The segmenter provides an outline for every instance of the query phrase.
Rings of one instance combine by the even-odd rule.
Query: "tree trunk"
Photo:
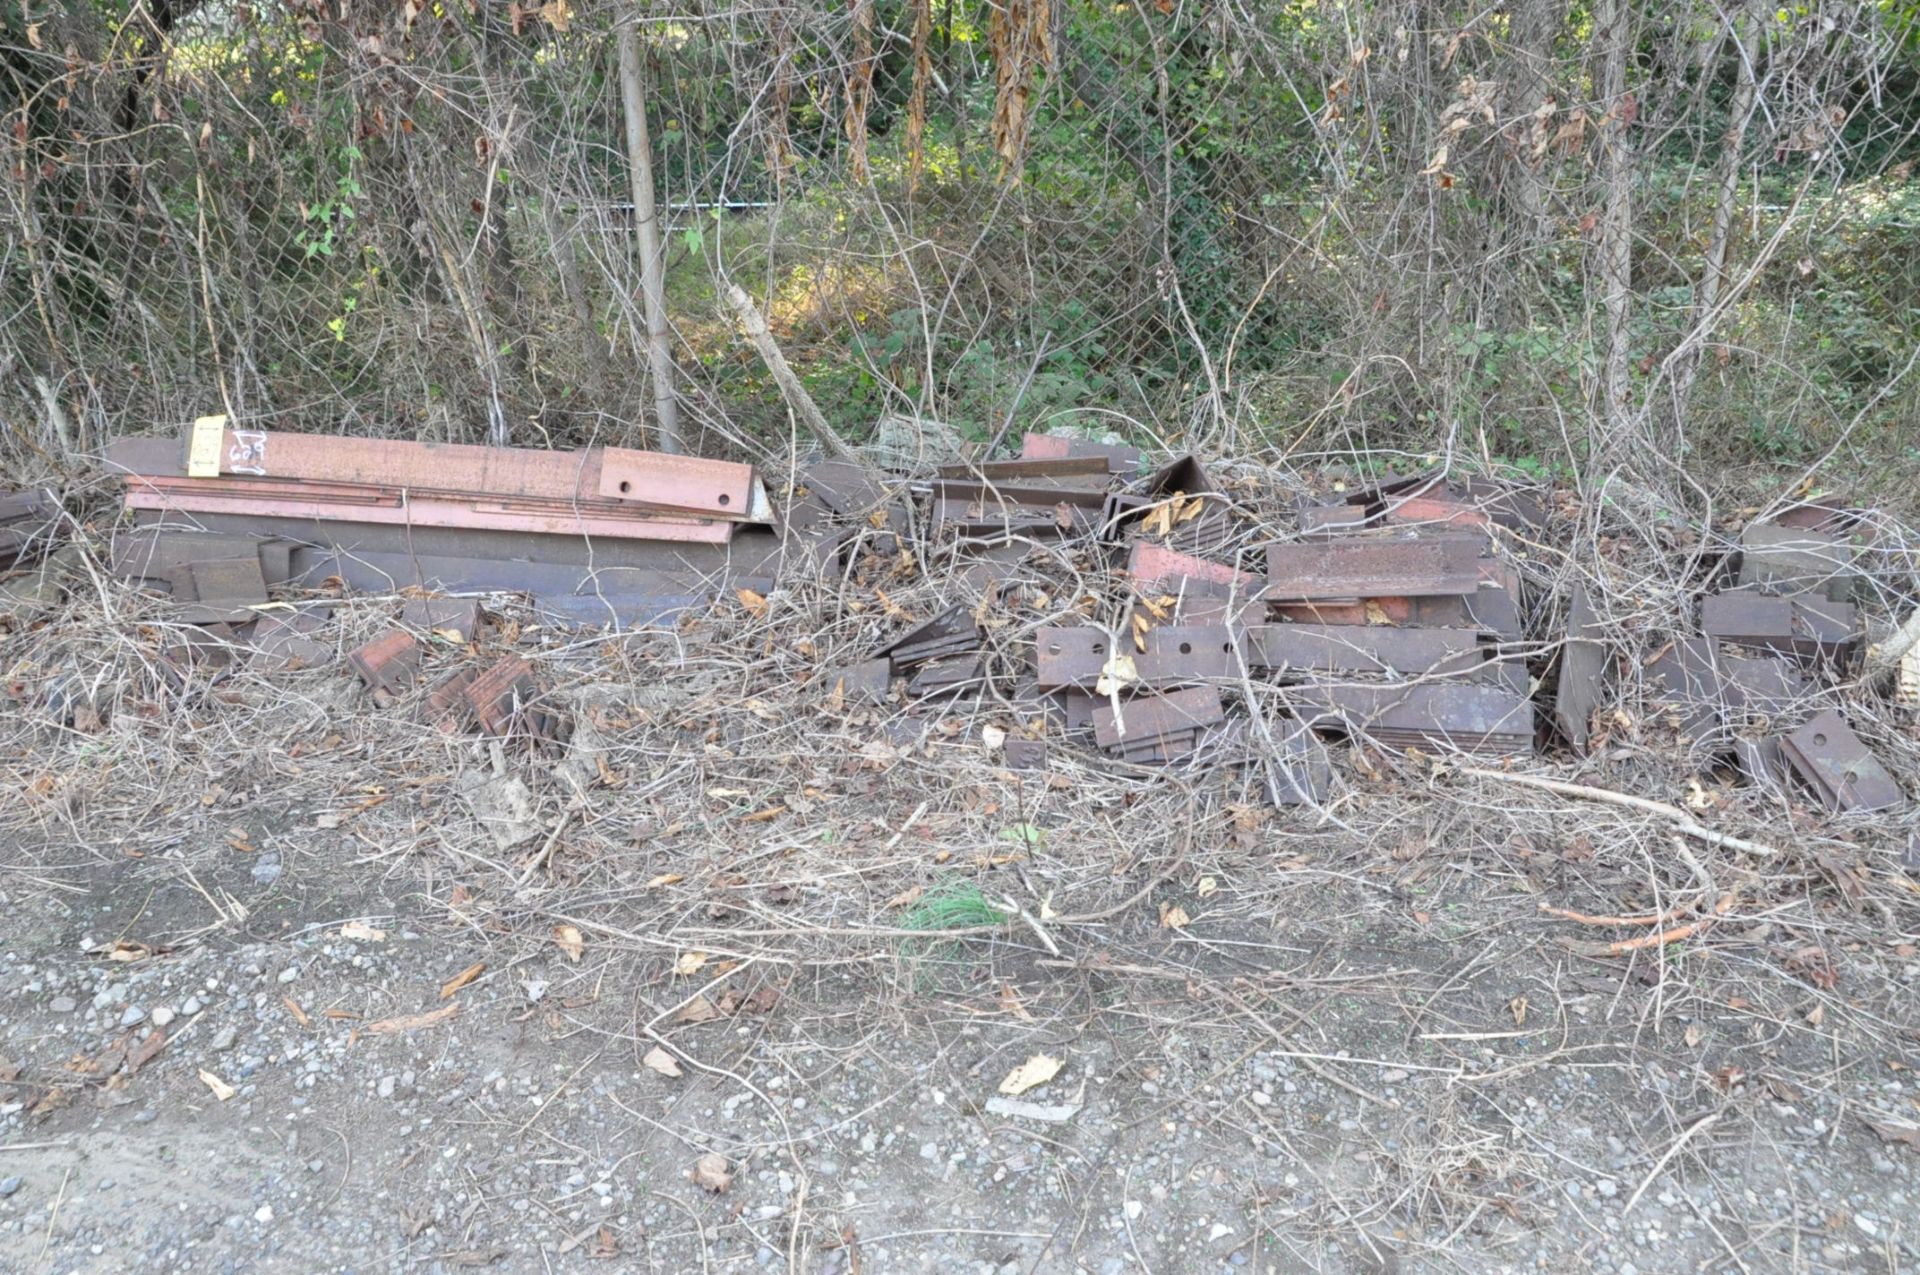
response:
[[[1606,326],[1598,417],[1606,434],[1594,451],[1621,456],[1634,444],[1637,426],[1631,403],[1630,364],[1632,185],[1634,169],[1630,131],[1638,107],[1625,88],[1631,41],[1629,12],[1626,0],[1600,0],[1595,11],[1594,37],[1598,45],[1600,98],[1604,109],[1600,161],[1604,206],[1599,232],[1599,271]]]
[[[646,115],[642,65],[634,18],[629,17],[618,24],[616,40],[636,225],[641,262],[643,308],[648,332],[649,369],[656,417],[657,442],[661,451],[676,453],[682,451],[675,380],[664,299],[664,261],[654,195],[651,142]]]

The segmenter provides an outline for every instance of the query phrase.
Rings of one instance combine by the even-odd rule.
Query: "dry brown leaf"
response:
[[[1210,876],[1203,876],[1196,885],[1196,892],[1200,898],[1206,898],[1216,893],[1219,887],[1216,879]]]
[[[710,959],[707,953],[694,951],[681,954],[676,960],[673,969],[674,975],[682,977],[688,977],[698,972]]]
[[[151,949],[144,944],[121,940],[113,942],[102,954],[109,960],[115,962],[135,962],[146,958],[151,955]]]
[[[1524,1026],[1529,1008],[1528,998],[1524,995],[1518,995],[1508,1002],[1508,1009],[1512,1016],[1516,1026]]]
[[[680,883],[685,878],[679,873],[664,873],[654,877],[647,882],[644,888],[652,889]]]
[[[885,906],[890,909],[909,907],[918,902],[924,893],[924,886],[916,885],[887,899]]]
[[[312,1024],[309,1016],[292,996],[283,996],[283,1003],[288,1010],[303,1029],[310,1028]]]
[[[1026,1008],[1016,990],[1008,982],[1003,982],[999,995],[999,1002],[1002,1009],[1021,1021],[1033,1021],[1033,1016]]]
[[[1016,1096],[1046,1083],[1056,1076],[1063,1066],[1060,1060],[1041,1054],[1035,1054],[1013,1069],[999,1085],[999,1092],[1004,1095]]]
[[[1184,908],[1176,904],[1172,905],[1162,904],[1160,912],[1160,922],[1162,927],[1175,930],[1183,930],[1190,922],[1191,918]]]
[[[1704,1040],[1706,1034],[1704,1028],[1698,1023],[1688,1024],[1683,1034],[1684,1043],[1689,1048],[1695,1048]]]
[[[360,921],[354,921],[341,926],[340,935],[343,939],[360,942],[383,942],[387,937],[387,932]]]
[[[766,597],[750,589],[739,588],[735,590],[736,596],[748,613],[755,619],[764,620],[768,618],[770,609]]]
[[[217,1075],[203,1068],[198,1070],[198,1077],[207,1087],[218,1101],[225,1102],[234,1097],[238,1091]]]
[[[447,999],[473,982],[487,967],[486,962],[477,962],[463,970],[441,986],[439,993],[441,999]]]
[[[717,1153],[709,1153],[702,1156],[696,1161],[690,1174],[692,1181],[700,1187],[715,1194],[724,1193],[729,1190],[732,1180],[729,1160]]]
[[[1884,1142],[1903,1144],[1911,1149],[1920,1150],[1920,1125],[1902,1121],[1882,1121],[1869,1119],[1864,1121]]]
[[[582,959],[584,948],[584,937],[578,928],[568,923],[553,928],[552,933],[556,944],[569,961],[576,963]]]
[[[677,1078],[683,1076],[683,1071],[673,1056],[661,1047],[656,1046],[643,1057],[643,1065],[661,1075],[672,1078]]]
[[[164,1030],[156,1028],[151,1032],[127,1055],[126,1066],[127,1074],[136,1074],[144,1065],[152,1060],[166,1045],[168,1037]],[[6,1064],[0,1062],[0,1081],[5,1079]]]
[[[368,1024],[359,1030],[367,1034],[380,1035],[404,1033],[435,1024],[454,1017],[459,1011],[458,1003],[454,1002],[431,1011],[379,1020]]]
[[[693,997],[676,1016],[676,1022],[684,1024],[699,1024],[717,1020],[725,1016],[705,995]]]

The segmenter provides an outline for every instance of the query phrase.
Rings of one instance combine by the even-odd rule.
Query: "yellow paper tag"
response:
[[[193,424],[190,439],[187,464],[188,477],[216,477],[220,474],[221,454],[228,418],[223,414],[198,417]]]

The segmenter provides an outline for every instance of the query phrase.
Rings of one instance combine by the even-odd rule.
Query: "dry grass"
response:
[[[31,891],[90,874],[102,882],[189,883],[208,908],[164,939],[240,926],[229,881],[263,850],[338,877],[411,882],[431,916],[493,943],[544,944],[554,924],[578,925],[597,960],[622,952],[648,985],[636,1022],[595,1026],[633,1044],[656,1040],[709,979],[667,977],[685,953],[775,984],[851,970],[905,1005],[932,995],[994,995],[985,973],[1012,958],[1055,981],[1100,978],[1144,989],[1123,1010],[1149,1031],[1219,1032],[1290,1056],[1404,1123],[1400,1149],[1321,1195],[1329,1229],[1406,1216],[1449,1230],[1527,1214],[1527,1197],[1553,1175],[1551,1156],[1496,1116],[1507,1088],[1550,1068],[1616,1068],[1691,1057],[1664,1097],[1666,1142],[1681,1162],[1771,1137],[1748,1113],[1782,1092],[1842,1095],[1862,1061],[1907,1054],[1916,1018],[1900,984],[1920,923],[1907,854],[1920,816],[1829,817],[1798,794],[1744,787],[1644,709],[1643,664],[1687,618],[1730,538],[1718,514],[1702,526],[1640,488],[1561,497],[1551,543],[1509,544],[1532,590],[1529,630],[1552,635],[1572,581],[1584,581],[1625,654],[1608,738],[1585,762],[1557,754],[1516,762],[1513,769],[1682,805],[1703,824],[1779,850],[1765,858],[1722,845],[1676,846],[1665,820],[1466,773],[1465,758],[1345,751],[1325,810],[1271,810],[1252,766],[1139,769],[1054,739],[1046,773],[1010,773],[980,742],[980,727],[1022,724],[1008,693],[1037,627],[1074,614],[1118,624],[1127,602],[1099,561],[1048,545],[1018,595],[982,606],[995,682],[986,694],[929,705],[923,738],[889,737],[894,711],[833,707],[828,673],[954,601],[980,606],[945,559],[865,557],[845,579],[793,582],[760,617],[732,603],[675,631],[620,637],[541,630],[525,605],[496,597],[496,635],[535,657],[552,702],[573,716],[574,754],[599,753],[564,777],[567,748],[502,750],[537,795],[547,834],[504,854],[477,827],[458,792],[459,776],[497,764],[487,741],[439,735],[416,711],[434,677],[396,705],[376,709],[340,667],[290,673],[198,668],[177,684],[161,656],[183,633],[157,605],[90,569],[59,613],[4,639],[10,707],[0,728],[0,834],[9,846],[0,889]],[[1810,704],[1840,706],[1910,792],[1920,793],[1920,738],[1873,685],[1844,680],[1817,690]],[[1866,566],[1866,622],[1882,627],[1911,603],[1915,541],[1906,525],[1884,518]],[[1225,465],[1251,542],[1285,531],[1304,472]],[[1586,924],[1547,909],[1604,917],[1685,917],[1701,922],[1680,940],[1595,961],[1577,944],[1636,937],[1646,926]],[[347,650],[392,620],[398,598],[342,600],[326,638]],[[1447,1084],[1415,1111],[1381,1089],[1380,1066],[1413,1066]],[[1726,1042],[1779,1039],[1765,1072],[1691,1041],[1696,1028]],[[1281,1014],[1277,993],[1292,1001],[1357,998],[1355,1015]],[[1244,1104],[1224,1118],[1256,1139],[1290,1136]],[[1378,1037],[1343,1041],[1332,1024],[1366,1022]],[[1270,711],[1272,687],[1227,688]],[[1194,919],[1182,930],[1159,923],[1172,904]],[[433,670],[474,655],[438,649]]]

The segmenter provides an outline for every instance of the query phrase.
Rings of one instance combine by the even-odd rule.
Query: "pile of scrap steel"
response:
[[[235,614],[268,602],[268,589],[330,586],[374,594],[416,590],[525,593],[558,620],[632,626],[653,623],[705,605],[732,587],[771,588],[780,545],[764,487],[750,465],[608,447],[566,452],[320,436],[226,428],[223,418],[203,418],[181,438],[122,439],[108,451],[109,467],[126,477],[125,503],[134,526],[115,538],[112,569],[185,605],[191,623],[239,622]]]
[[[1022,459],[944,471],[933,481],[928,516],[935,556],[950,555],[964,587],[1017,600],[1025,564],[1065,555],[1118,589],[1079,622],[1038,625],[1010,701],[1026,720],[1004,743],[1008,764],[1043,765],[1048,731],[1088,734],[1094,747],[1120,762],[1155,766],[1208,758],[1259,766],[1273,800],[1300,804],[1324,799],[1331,771],[1320,737],[1363,737],[1384,745],[1507,754],[1533,751],[1535,727],[1521,643],[1519,576],[1498,554],[1492,528],[1538,527],[1546,511],[1528,492],[1428,478],[1381,484],[1332,505],[1303,508],[1298,540],[1260,545],[1198,459],[1186,455],[1136,481],[1137,452],[1029,435]],[[988,680],[979,612],[961,605],[893,641],[867,662],[840,672],[835,695],[876,702],[900,676],[908,699],[979,688]]]
[[[928,570],[943,564],[964,601],[910,630],[829,679],[835,704],[901,704],[924,716],[923,700],[990,691],[1006,701],[1016,723],[1001,745],[1010,768],[1045,766],[1049,738],[1081,739],[1117,763],[1148,766],[1239,762],[1255,766],[1274,802],[1311,805],[1325,799],[1332,771],[1324,743],[1340,739],[1387,749],[1509,757],[1563,744],[1584,755],[1603,736],[1623,694],[1650,694],[1643,718],[1660,721],[1760,782],[1780,784],[1795,774],[1831,809],[1872,809],[1903,800],[1899,787],[1832,706],[1833,692],[1860,644],[1859,620],[1847,599],[1858,517],[1809,505],[1746,528],[1725,589],[1701,599],[1698,635],[1678,636],[1648,661],[1646,679],[1621,679],[1636,645],[1597,617],[1584,589],[1573,589],[1564,629],[1536,623],[1520,565],[1548,534],[1548,505],[1541,492],[1483,478],[1427,474],[1363,484],[1331,501],[1303,501],[1292,538],[1261,537],[1190,455],[1136,480],[1137,452],[1029,435],[1022,459],[945,469],[931,482],[924,511]],[[996,629],[1022,598],[1064,569],[1084,589],[1075,621],[1039,623],[1016,663],[995,647]],[[875,525],[901,526],[901,511],[870,483],[852,501],[824,500]],[[810,500],[811,470],[796,492]]]
[[[1743,529],[1728,586],[1699,599],[1699,635],[1677,637],[1646,664],[1654,711],[1665,715],[1681,737],[1716,754],[1730,754],[1749,782],[1778,789],[1797,776],[1829,810],[1879,811],[1903,804],[1906,796],[1895,779],[1832,705],[1831,689],[1850,674],[1859,657],[1863,635],[1853,595],[1861,550],[1872,529],[1860,513],[1820,504],[1801,504],[1772,519],[1752,523]],[[1563,727],[1579,747],[1589,742],[1581,727],[1591,721],[1606,658],[1594,648],[1591,609],[1583,594],[1575,599],[1558,701]]]
[[[1714,590],[1648,654],[1644,623],[1616,623],[1584,588],[1556,591],[1539,552],[1554,536],[1544,491],[1481,477],[1434,473],[1366,482],[1300,504],[1290,533],[1252,511],[1190,454],[1149,470],[1134,448],[1029,434],[1017,459],[946,465],[927,477],[889,478],[848,459],[798,467],[769,495],[751,466],[610,447],[558,453],[235,430],[210,417],[175,439],[123,440],[109,455],[126,482],[127,522],[113,542],[112,571],[167,596],[180,633],[165,663],[294,668],[332,663],[327,598],[346,591],[408,599],[389,629],[344,655],[377,700],[431,680],[425,718],[441,729],[547,741],[562,728],[529,663],[514,654],[483,661],[474,638],[486,621],[472,595],[518,593],[555,622],[636,627],[674,623],[736,597],[761,607],[775,587],[830,580],[862,622],[888,626],[861,662],[834,669],[824,683],[829,707],[871,711],[895,740],[911,741],[966,702],[1014,769],[1046,766],[1050,742],[1074,741],[1118,766],[1246,765],[1276,803],[1321,804],[1330,792],[1333,740],[1384,750],[1510,758],[1562,746],[1585,756],[1631,722],[1671,731],[1696,760],[1735,767],[1756,785],[1803,787],[1832,810],[1880,809],[1905,800],[1899,785],[1841,715],[1841,691],[1862,641],[1852,595],[1865,524],[1857,512],[1807,503],[1746,527]],[[888,588],[912,590],[917,613],[888,599]]]

